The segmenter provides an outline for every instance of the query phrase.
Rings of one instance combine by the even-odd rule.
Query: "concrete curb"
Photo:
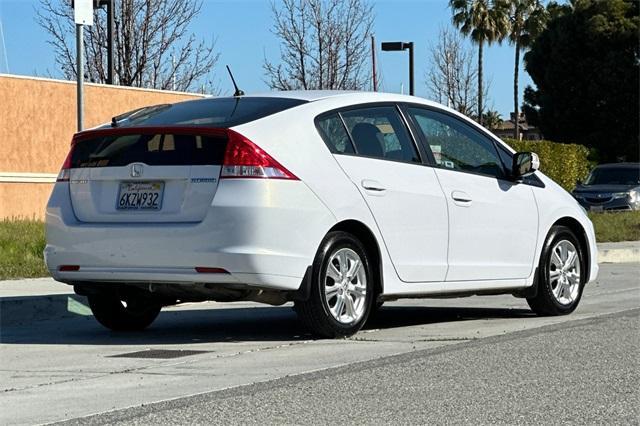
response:
[[[37,321],[68,318],[79,316],[90,316],[91,312],[85,297],[73,294],[71,287],[57,282],[50,278],[0,281],[0,328],[10,326],[22,325]],[[640,263],[640,240],[631,242],[611,243],[598,244],[599,263]]]
[[[630,242],[608,243],[602,243],[598,244],[598,263],[629,263],[640,262],[640,241],[628,241]]]

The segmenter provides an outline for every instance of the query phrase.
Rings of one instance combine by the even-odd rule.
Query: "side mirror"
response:
[[[536,153],[530,152],[517,152],[513,157],[512,171],[512,175],[514,179],[518,179],[524,177],[533,173],[539,169],[540,163],[539,157]]]

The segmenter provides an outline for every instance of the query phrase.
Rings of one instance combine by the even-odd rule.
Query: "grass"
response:
[[[41,221],[29,220],[5,220],[0,221],[0,280],[22,278],[40,277],[47,276],[48,272],[45,266],[43,258],[43,250],[45,246],[45,240],[44,225]]]
[[[601,242],[640,241],[640,211],[634,211],[632,212],[606,213],[588,213],[594,225],[596,236],[596,241]]]
[[[49,276],[42,255],[45,244],[44,224],[40,221],[30,220],[14,220],[0,220],[0,280]],[[634,212],[608,213],[590,213],[589,216],[594,224],[597,242],[640,241],[640,211]]]

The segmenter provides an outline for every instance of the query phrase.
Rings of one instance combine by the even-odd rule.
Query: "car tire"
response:
[[[583,248],[572,230],[564,226],[553,226],[545,240],[538,268],[538,282],[537,293],[535,297],[527,298],[527,302],[532,310],[537,314],[543,316],[553,316],[569,314],[577,308],[581,298],[587,274]]]
[[[374,295],[373,275],[369,255],[360,241],[351,234],[340,231],[327,233],[313,261],[309,299],[295,302],[295,310],[305,326],[318,336],[330,338],[351,336],[361,329],[368,317],[373,305]]]
[[[118,297],[110,295],[92,295],[88,297],[89,305],[96,320],[105,327],[114,331],[137,331],[142,330],[149,326],[157,317],[162,307],[161,304],[151,301],[142,297],[128,296]]]

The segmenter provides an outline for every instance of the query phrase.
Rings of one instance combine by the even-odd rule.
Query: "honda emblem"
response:
[[[141,164],[134,164],[131,166],[130,175],[132,177],[138,177],[142,176],[143,172],[143,165]]]

